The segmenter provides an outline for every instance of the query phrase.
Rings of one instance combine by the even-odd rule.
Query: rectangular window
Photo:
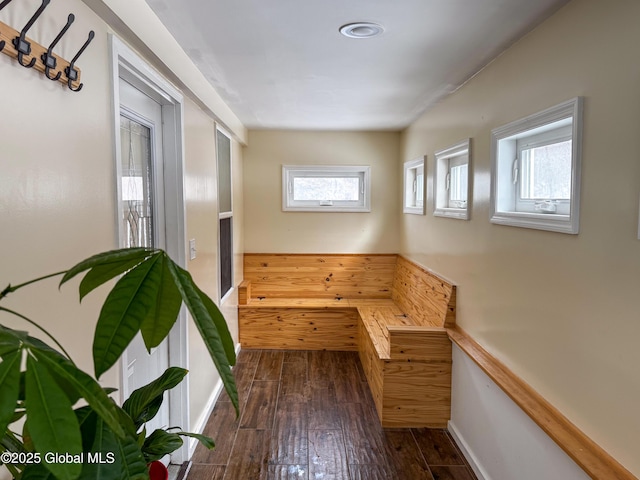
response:
[[[317,211],[340,212],[370,212],[370,167],[360,166],[283,166],[283,211]]]
[[[492,135],[492,223],[547,230],[573,234],[578,233],[580,179],[580,147],[582,102],[580,97],[493,130]]]
[[[219,242],[220,298],[223,299],[227,293],[229,293],[233,287],[233,215],[232,196],[231,141],[230,137],[224,133],[220,129],[216,129],[216,144],[218,179],[219,225]]]
[[[435,169],[435,187],[434,191],[435,203],[434,215],[438,216],[465,220],[469,219],[469,186],[470,139],[466,139],[435,153],[436,164]]]
[[[422,215],[424,214],[424,207],[425,177],[424,173],[425,157],[404,163],[404,201],[403,212],[408,213]]]

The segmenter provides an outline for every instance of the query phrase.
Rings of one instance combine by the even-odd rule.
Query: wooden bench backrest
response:
[[[392,300],[419,325],[436,327],[455,326],[456,287],[450,283],[403,257],[398,255],[392,291]]]
[[[391,298],[397,255],[317,254],[258,254],[244,253],[244,279],[251,281],[251,295],[254,299],[258,297],[275,298],[302,298],[306,297],[327,298]]]

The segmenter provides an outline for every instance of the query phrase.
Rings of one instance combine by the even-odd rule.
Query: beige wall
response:
[[[245,247],[247,252],[297,253],[302,252],[337,253],[387,253],[397,251],[399,239],[398,234],[400,199],[398,184],[400,177],[395,167],[398,157],[400,134],[393,132],[330,132],[253,130],[249,132],[249,146],[245,148],[244,157],[245,226],[246,230]],[[371,165],[372,184],[371,213],[282,212],[282,165]]]
[[[459,324],[542,394],[636,475],[640,475],[640,460],[635,439],[640,438],[640,379],[638,375],[640,326],[640,242],[637,238],[640,177],[637,140],[640,129],[640,62],[636,61],[640,35],[640,3],[634,0],[575,0],[502,55],[461,89],[417,120],[402,136],[403,161],[428,153],[429,193],[432,189],[433,153],[461,139],[471,136],[474,186],[472,217],[469,222],[433,217],[431,201],[426,217],[402,216],[402,252],[459,284]],[[491,129],[579,95],[585,97],[582,172],[581,231],[577,236],[489,224],[490,136]]]
[[[97,36],[78,63],[85,86],[81,93],[73,93],[35,71],[22,67],[5,55],[0,55],[0,75],[4,95],[0,101],[0,110],[3,120],[0,134],[0,285],[15,284],[45,274],[65,269],[91,254],[117,247],[113,145],[112,93],[108,39],[110,28],[80,0],[55,0],[28,34],[38,42],[48,44],[64,23],[69,12],[75,13],[76,21],[56,50],[63,56],[71,59],[91,28]],[[198,258],[188,265],[196,280],[213,298],[217,300],[217,187],[216,182],[214,112],[204,113],[193,101],[185,99],[185,188],[188,238],[197,238]],[[46,326],[67,348],[78,365],[89,372],[93,372],[91,348],[94,326],[107,289],[101,289],[91,294],[79,306],[76,281],[59,291],[55,280],[13,294],[2,302],[3,306],[21,311]],[[194,327],[190,324],[191,406],[191,425],[199,418],[217,380],[211,361]],[[12,3],[0,13],[0,20],[14,26],[23,26],[40,4],[40,0],[25,0]],[[115,367],[101,378],[105,385],[119,387],[119,367]],[[237,321],[228,301],[225,306],[230,327],[237,341]],[[0,312],[0,322],[25,329],[29,327]],[[237,253],[241,253],[242,225],[236,222]],[[234,165],[242,163],[241,148],[235,143]],[[240,205],[242,194],[241,183],[235,178]],[[7,473],[0,467],[0,479]]]

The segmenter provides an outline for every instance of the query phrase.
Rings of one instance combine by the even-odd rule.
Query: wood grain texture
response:
[[[270,451],[271,431],[248,429],[238,429],[233,449],[225,473],[225,479],[239,479],[266,480],[268,471],[268,462]]]
[[[312,297],[325,298],[390,298],[397,255],[349,255],[327,254],[244,254],[244,278],[252,282],[252,297],[278,298]]]
[[[247,280],[243,280],[238,287],[238,305],[248,305],[251,301],[251,282]]]
[[[451,304],[453,296],[454,286],[450,283],[403,257],[399,256],[397,262],[396,270],[393,282],[392,298],[400,308],[412,318],[419,325],[435,327],[443,327],[447,320],[450,324],[455,323],[455,302]]]
[[[386,428],[401,428],[416,427],[445,428],[450,418],[451,408],[451,363],[434,363],[387,361],[384,366],[384,389],[383,398],[382,425]]]
[[[336,308],[329,309],[281,308],[239,308],[239,331],[240,341],[245,348],[253,348],[315,350],[334,350],[357,351],[358,319],[357,311],[349,308],[340,309]]]
[[[1,53],[2,53],[14,59],[18,59],[18,53],[15,49],[13,43],[13,39],[20,36],[20,32],[8,25],[0,21],[0,41],[3,40],[7,43]],[[36,62],[33,68],[41,73],[45,73],[45,67],[40,57],[47,52],[47,48],[41,45],[30,38],[26,36],[26,40],[31,43],[31,54],[24,56],[24,63],[29,63],[32,58],[36,58]],[[56,69],[50,72],[50,76],[53,77],[59,72],[63,73],[58,81],[67,86],[67,78],[64,71],[67,66],[71,63],[53,52],[52,56],[56,58]],[[74,67],[78,72],[78,78],[72,84],[74,88],[79,88],[81,77],[81,71],[75,64]]]
[[[593,479],[602,480],[614,479],[619,480],[636,480],[638,479],[579,429],[537,392],[481,346],[460,328],[447,329],[449,336],[506,394]]]
[[[346,454],[343,436],[341,430],[311,430],[309,433],[309,474],[310,478],[316,478],[342,480],[349,480],[348,465],[346,459]]]
[[[439,328],[419,327],[399,325],[400,326],[389,326],[387,330],[389,337],[389,346],[390,358],[394,360],[417,361],[432,363],[438,363],[440,362],[451,363],[452,359],[452,345],[445,328]]]
[[[347,299],[323,298],[285,298],[281,297],[271,298],[264,298],[253,298],[249,305],[238,306],[241,308],[248,308],[252,309],[257,308],[292,308],[296,307],[303,308],[313,308],[317,309],[326,308],[350,308],[351,306]]]

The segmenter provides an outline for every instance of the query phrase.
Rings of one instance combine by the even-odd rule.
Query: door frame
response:
[[[115,214],[117,225],[117,244],[122,246],[124,233],[120,222],[121,200],[119,180],[121,175],[120,106],[119,79],[123,79],[160,103],[162,110],[162,122],[165,187],[165,229],[173,235],[166,235],[166,251],[179,266],[186,269],[187,250],[186,243],[186,211],[184,199],[184,147],[183,140],[184,100],[183,95],[121,40],[113,34],[109,34],[109,39],[113,100],[112,106],[114,159],[116,182],[116,197],[118,204]],[[169,348],[168,360],[170,366],[177,366],[188,369],[188,339],[186,310],[183,305],[176,324],[168,336]],[[189,381],[188,376],[177,386],[168,392],[170,425],[178,425],[187,431],[190,427],[189,400]],[[127,363],[127,354],[126,349],[120,361],[120,371],[121,403],[129,392],[126,383]],[[180,464],[189,460],[188,441],[171,455],[171,463]]]

